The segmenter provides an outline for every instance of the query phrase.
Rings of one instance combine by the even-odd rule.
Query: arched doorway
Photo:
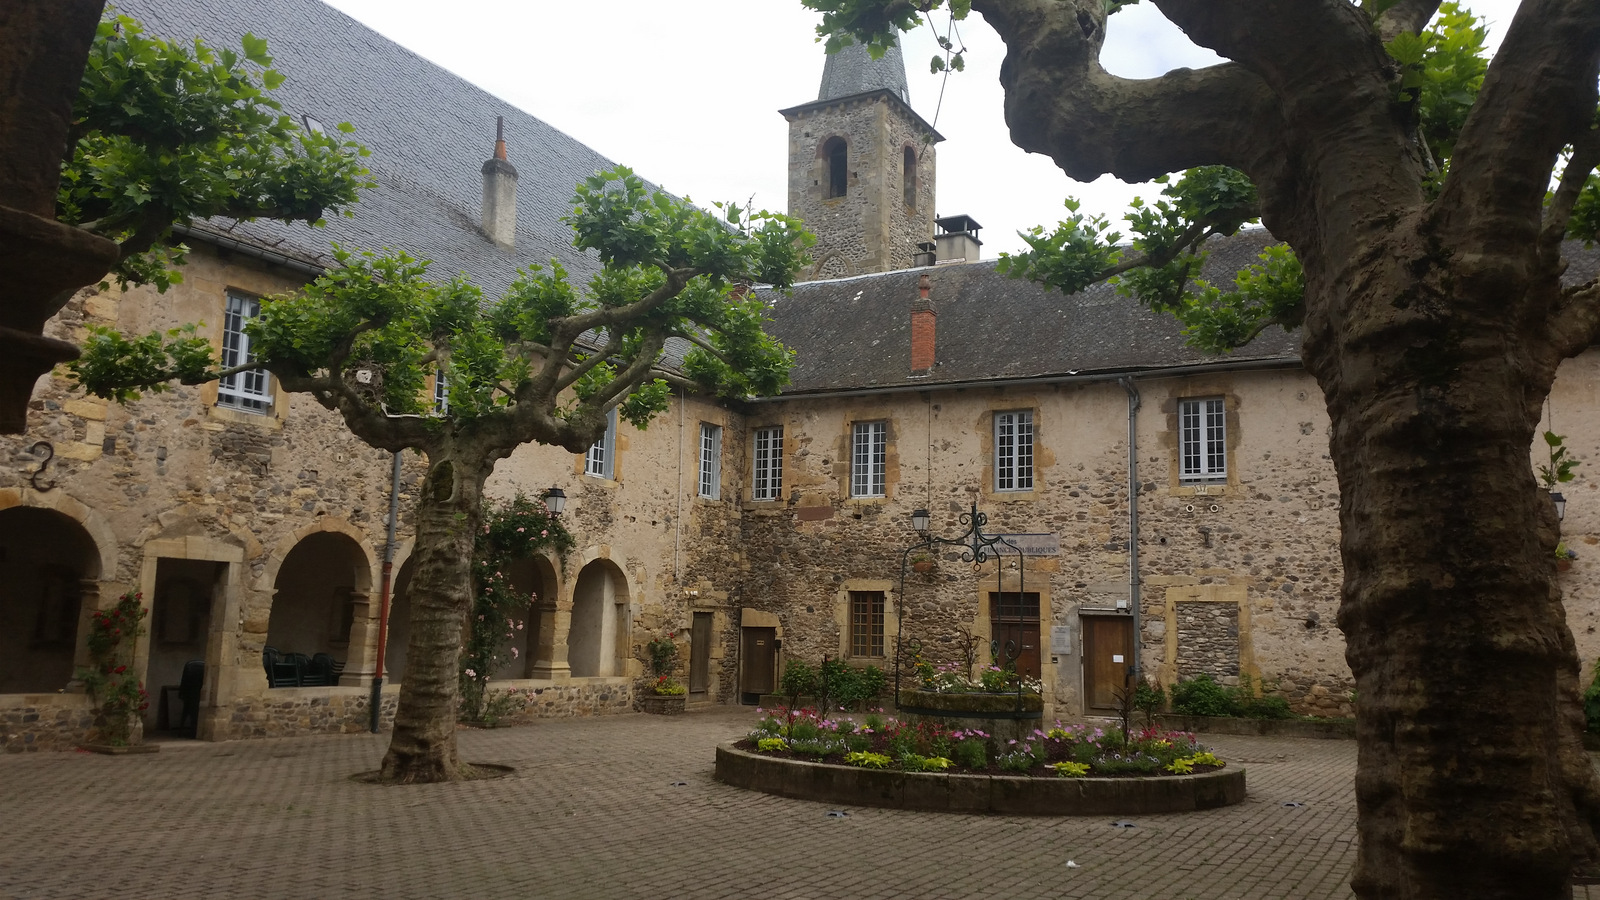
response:
[[[95,583],[100,575],[100,555],[91,537],[79,522],[55,510],[20,506],[0,511],[0,693],[53,693],[65,687],[73,676],[84,600],[95,596]]]
[[[621,571],[610,560],[600,559],[587,564],[579,574],[574,590],[570,632],[568,642],[571,673],[575,677],[623,675],[621,646],[626,639],[628,593],[625,579]]]
[[[414,569],[414,558],[407,558],[394,575],[392,588],[386,640],[384,673],[385,684],[398,684],[404,676],[409,641],[410,621],[410,583]]]
[[[357,604],[365,602],[370,583],[370,570],[366,553],[354,539],[339,531],[319,531],[302,538],[285,558],[275,578],[267,644],[283,658],[300,659],[303,671],[306,663],[324,653],[331,658],[332,672],[323,667],[300,674],[301,685],[337,684],[337,674],[348,659],[350,635]],[[271,679],[272,686],[287,686],[287,669]]]
[[[543,555],[515,560],[509,566],[509,576],[513,590],[528,599],[528,606],[515,621],[522,626],[520,630],[513,629],[513,634],[509,641],[511,650],[515,651],[492,677],[497,680],[530,678],[539,653],[540,615],[537,606],[541,601],[554,596],[557,582],[553,565]]]

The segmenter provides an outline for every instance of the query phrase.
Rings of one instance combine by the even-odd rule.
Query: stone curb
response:
[[[1144,778],[1035,778],[981,775],[955,775],[878,770],[776,758],[739,750],[730,742],[716,747],[715,778],[728,785],[791,798],[839,804],[913,810],[1051,816],[1082,815],[1134,815],[1185,812],[1217,808],[1242,802],[1246,795],[1245,769],[1233,767],[1197,775]]]
[[[1356,738],[1355,722],[1351,720],[1337,720],[1315,721],[1292,719],[1255,719],[1226,717],[1159,715],[1155,718],[1164,728],[1199,733],[1270,736],[1279,737],[1352,740]]]

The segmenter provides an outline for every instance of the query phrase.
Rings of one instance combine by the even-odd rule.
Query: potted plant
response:
[[[1572,481],[1575,476],[1572,470],[1580,463],[1568,455],[1568,450],[1564,445],[1564,436],[1558,435],[1551,431],[1545,431],[1543,436],[1549,450],[1549,463],[1538,468],[1539,476],[1557,509],[1558,519],[1564,510],[1565,499],[1557,489],[1558,485]]]
[[[1570,570],[1572,566],[1572,560],[1577,559],[1577,554],[1563,542],[1557,544],[1555,551],[1557,572],[1566,572]]]
[[[673,715],[683,712],[687,692],[687,688],[673,677],[678,651],[675,640],[676,632],[669,632],[666,636],[653,639],[645,646],[650,658],[651,668],[655,678],[639,696],[639,706],[643,712],[661,715]]]
[[[911,566],[914,571],[920,573],[929,573],[935,571],[937,567],[937,562],[931,555],[919,552],[911,557]]]
[[[83,745],[85,749],[97,752],[118,754],[158,751],[159,745],[143,744],[142,714],[148,707],[148,695],[137,675],[130,670],[137,637],[144,633],[143,621],[149,612],[142,606],[140,593],[124,593],[113,608],[92,613],[87,644],[92,665],[78,673],[88,693],[98,704],[92,739]]]

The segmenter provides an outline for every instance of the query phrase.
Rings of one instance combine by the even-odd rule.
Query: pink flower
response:
[[[518,649],[515,647],[511,647],[511,653],[514,659],[518,657],[519,655]]]
[[[541,537],[547,537],[548,535],[548,530],[541,530]]]
[[[525,533],[525,527],[518,527],[517,530],[518,533]]]
[[[469,668],[465,670],[466,675],[470,678],[476,678],[477,674],[474,669]]]

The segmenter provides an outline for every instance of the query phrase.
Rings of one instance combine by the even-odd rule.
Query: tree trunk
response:
[[[1581,747],[1577,657],[1554,578],[1555,516],[1528,463],[1534,432],[1559,359],[1541,359],[1529,325],[1512,318],[1529,292],[1549,289],[1524,256],[1452,253],[1449,242],[1403,226],[1371,252],[1309,271],[1306,358],[1327,397],[1333,428],[1330,444],[1340,484],[1344,585],[1339,619],[1357,689],[1359,850],[1352,886],[1360,898],[1570,898],[1570,871],[1594,858],[1595,775]]]
[[[482,523],[483,485],[493,466],[471,458],[469,453],[430,453],[430,469],[419,500],[413,557],[416,561],[408,593],[411,610],[411,634],[391,743],[382,764],[381,777],[385,782],[412,783],[449,781],[461,778],[465,770],[457,755],[456,728],[459,683],[458,672],[464,620],[470,605],[471,562],[475,537]]]

